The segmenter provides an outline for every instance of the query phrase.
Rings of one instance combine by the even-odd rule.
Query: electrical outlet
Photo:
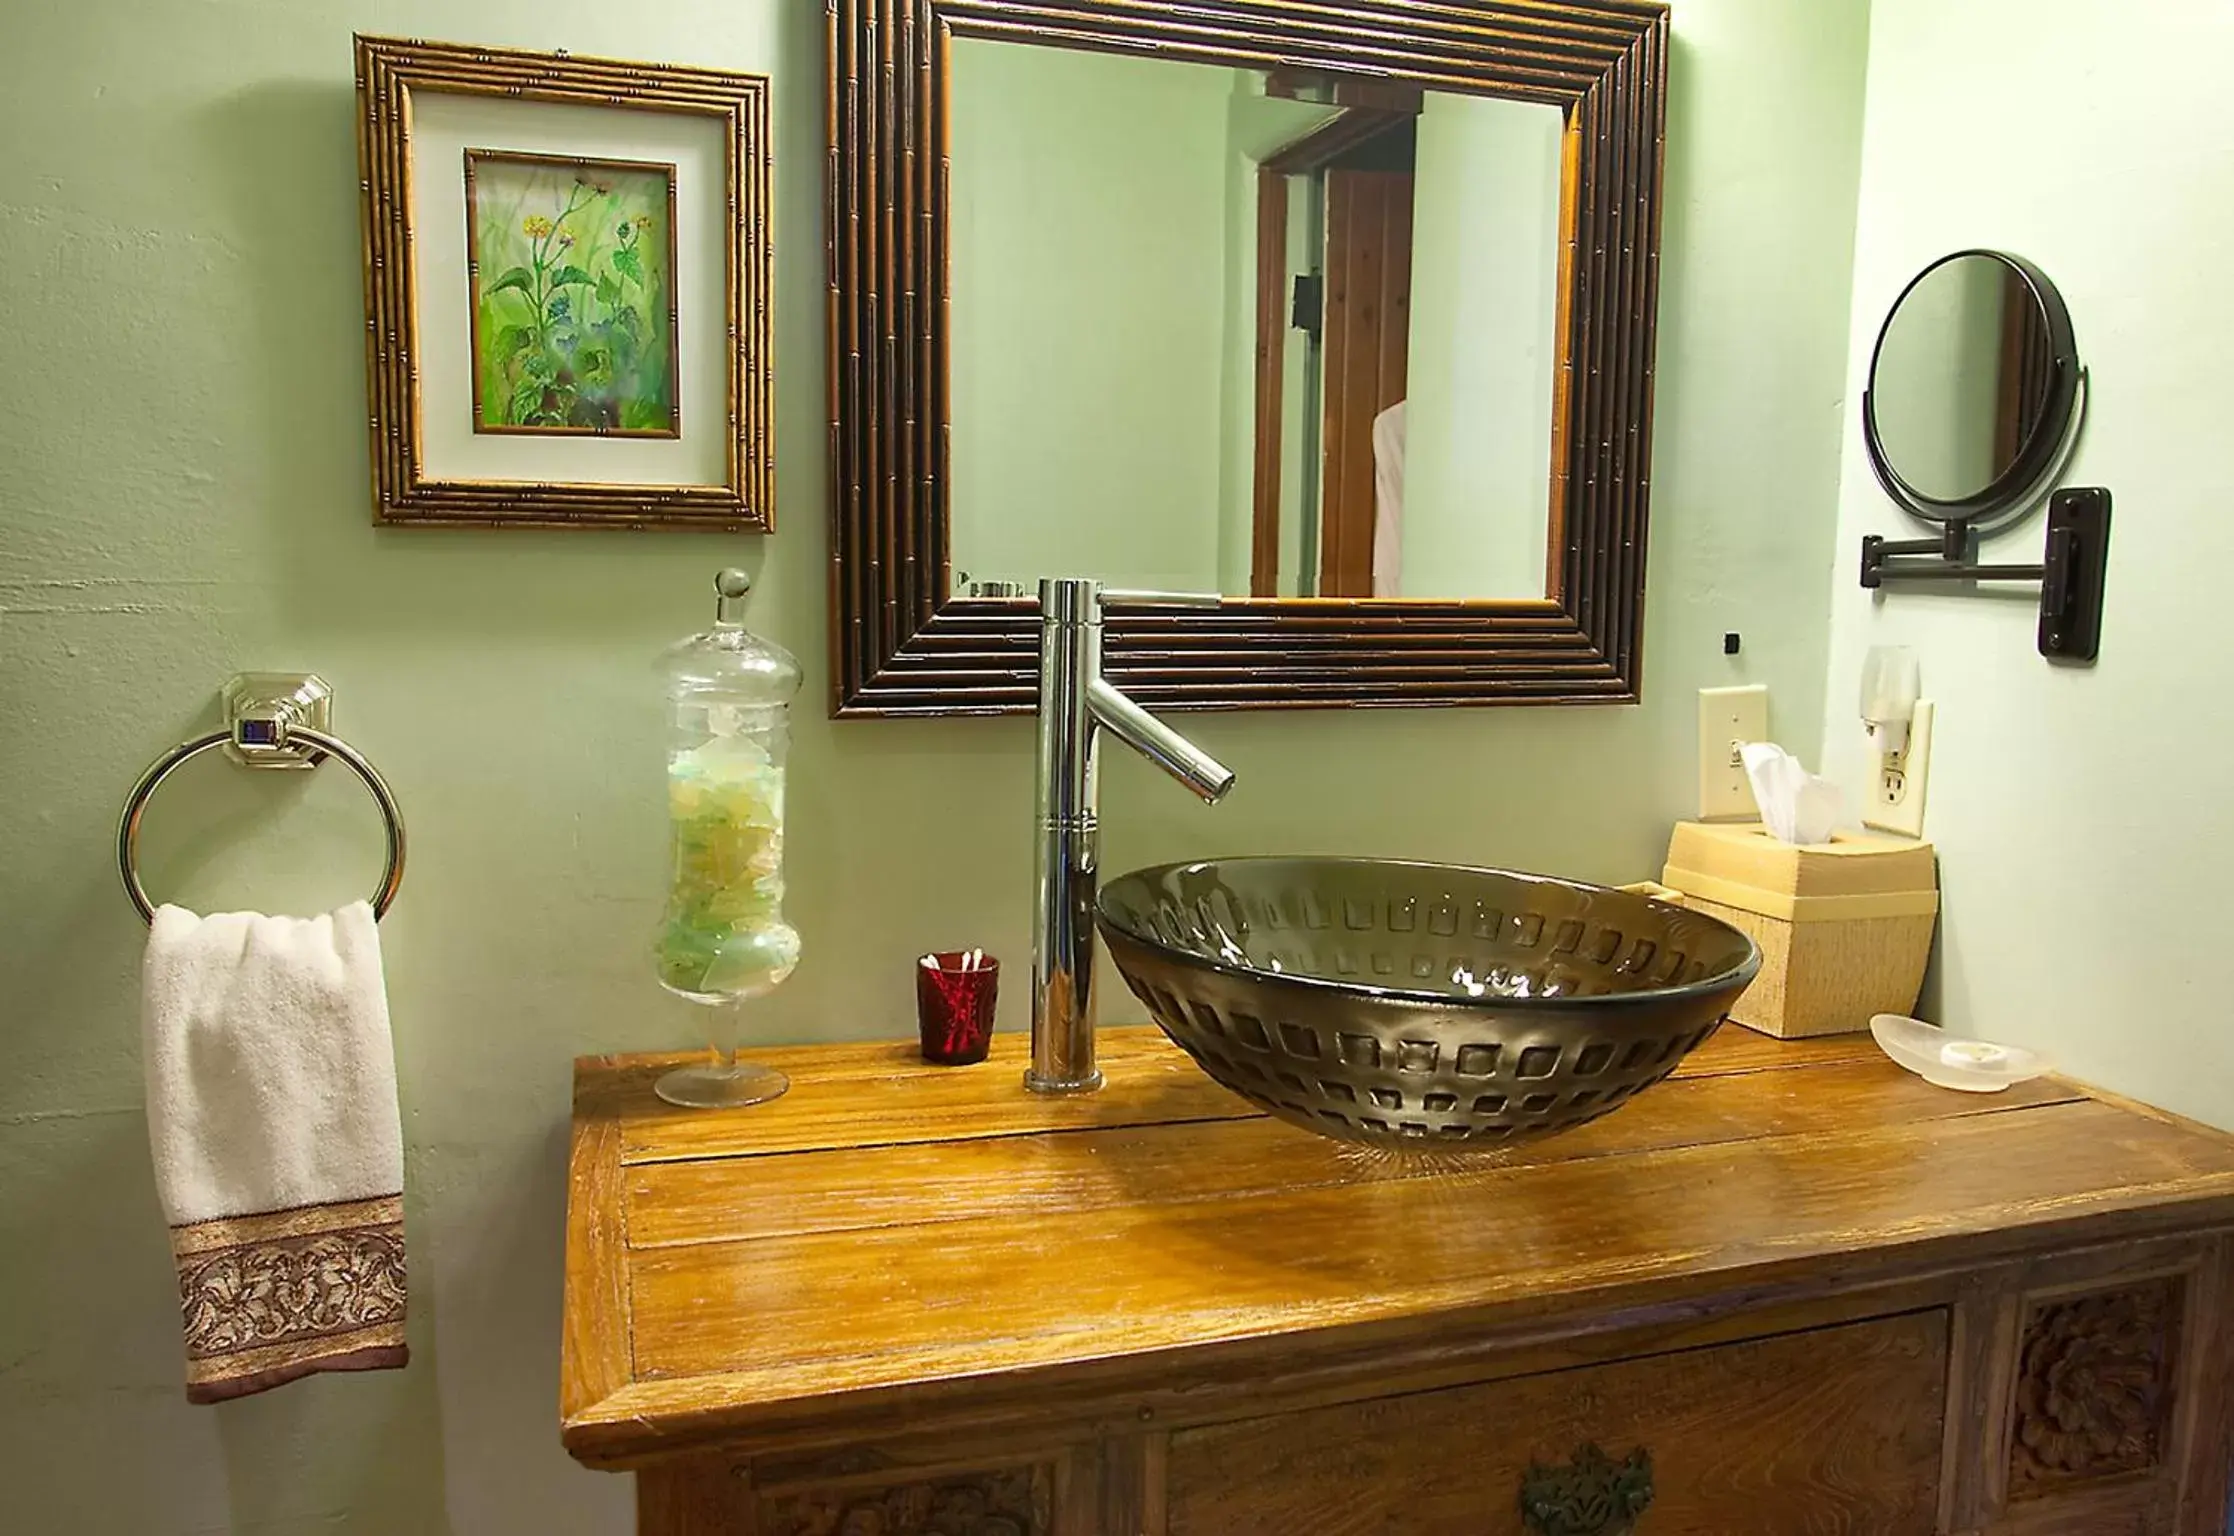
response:
[[[1699,818],[1706,821],[1755,819],[1760,814],[1737,749],[1741,743],[1768,740],[1768,690],[1765,684],[1701,689],[1698,695],[1698,738]]]
[[[1869,787],[1869,804],[1862,819],[1867,827],[1911,838],[1922,838],[1931,758],[1934,706],[1930,700],[1919,700],[1915,705],[1903,752],[1890,755],[1871,754],[1872,778]]]

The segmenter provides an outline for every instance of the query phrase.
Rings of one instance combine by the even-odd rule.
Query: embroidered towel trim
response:
[[[178,1275],[188,1399],[203,1404],[258,1392],[318,1371],[396,1368],[407,1363],[402,1141],[378,930],[368,905],[360,901],[322,918],[302,919],[233,912],[203,917],[170,905],[155,914],[143,970],[143,1047],[151,1147]]]
[[[397,1368],[409,1361],[405,1335],[406,1271],[401,1197],[386,1196],[187,1224],[170,1232],[178,1270],[186,1351],[187,1396],[191,1402],[208,1403],[259,1392],[316,1372]]]

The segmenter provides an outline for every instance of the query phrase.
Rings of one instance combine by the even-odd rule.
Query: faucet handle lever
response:
[[[1225,599],[1216,592],[1207,593],[1113,588],[1103,588],[1100,594],[1103,606],[1214,608],[1221,606]]]

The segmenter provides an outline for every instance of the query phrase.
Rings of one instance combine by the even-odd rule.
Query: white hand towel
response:
[[[394,1062],[375,919],[361,901],[314,920],[231,913],[204,917],[167,905],[154,918],[143,967],[143,1044],[148,1113],[157,1180],[179,1272],[189,1400],[211,1402],[253,1393],[317,1371],[397,1368],[406,1363],[401,1137]]]

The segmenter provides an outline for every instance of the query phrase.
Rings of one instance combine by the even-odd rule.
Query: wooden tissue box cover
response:
[[[1764,952],[1761,973],[1729,1013],[1732,1020],[1777,1038],[1800,1038],[1866,1029],[1874,1013],[1912,1013],[1921,988],[1938,909],[1935,857],[1930,843],[1875,833],[1838,833],[1829,844],[1799,846],[1778,842],[1757,823],[1681,823],[1674,830],[1662,882],[1684,894],[1686,906],[1724,920],[1752,936]]]

